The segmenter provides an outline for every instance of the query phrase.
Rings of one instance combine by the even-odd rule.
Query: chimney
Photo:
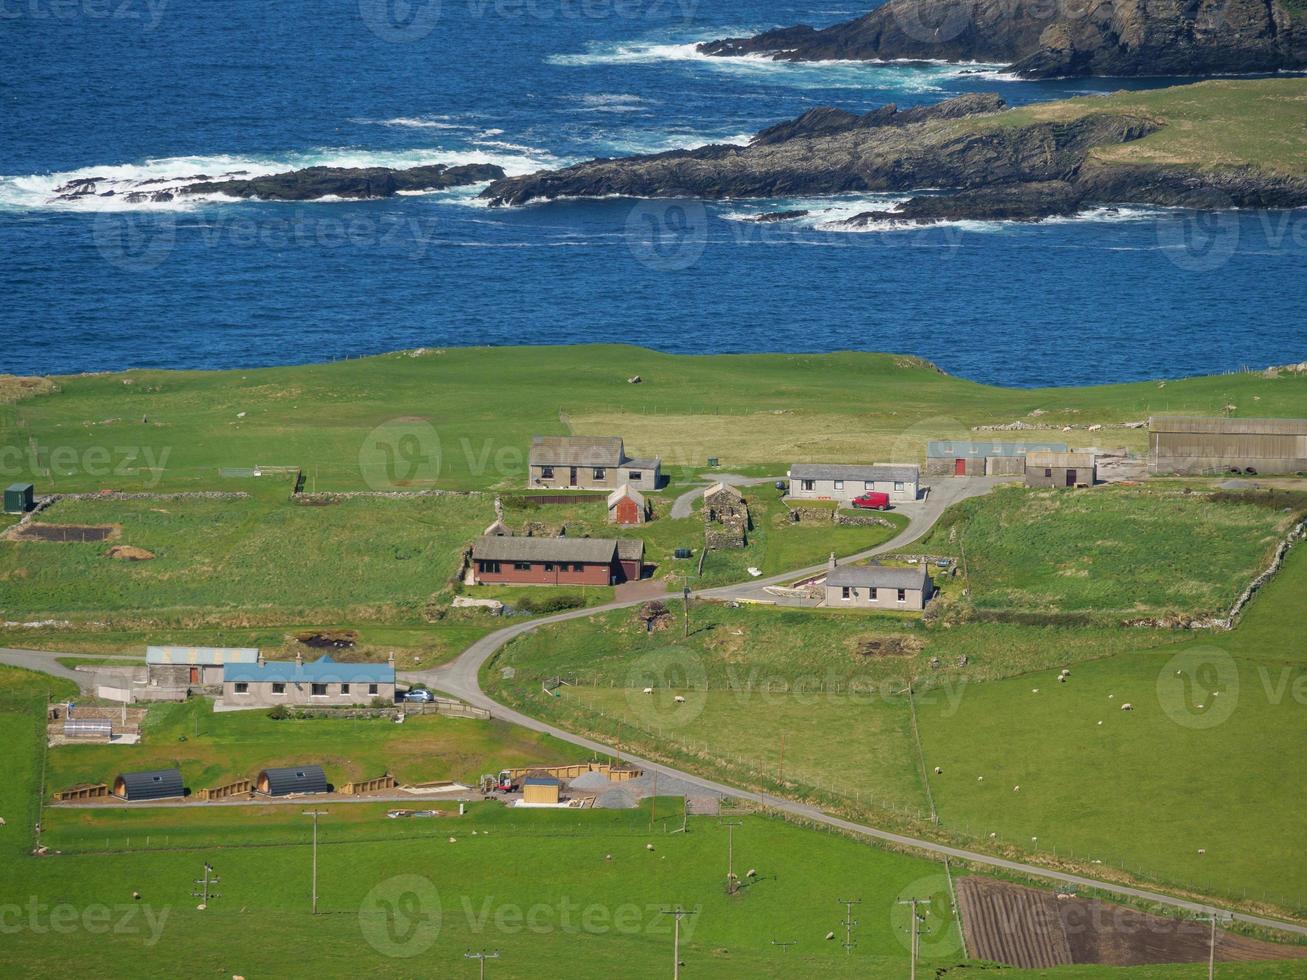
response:
[[[295,662],[297,666],[302,666],[304,661],[302,651],[297,649],[295,657]]]
[[[392,668],[395,666],[396,660],[395,654],[393,650],[391,650],[388,655],[388,663]]]
[[[832,551],[829,556],[827,564],[828,570],[834,570],[837,566],[836,554]]]

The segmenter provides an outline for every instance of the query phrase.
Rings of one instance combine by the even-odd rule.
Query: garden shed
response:
[[[23,514],[33,509],[34,505],[34,485],[30,483],[14,483],[6,488],[4,496],[4,509],[7,514]]]
[[[179,769],[168,769],[121,773],[115,777],[112,788],[112,794],[121,799],[132,802],[181,798],[185,794],[182,776]]]
[[[527,804],[546,805],[557,805],[560,801],[561,781],[555,777],[544,775],[527,776],[523,783],[523,802]]]
[[[254,790],[261,795],[272,796],[283,796],[301,793],[324,793],[330,790],[324,771],[318,764],[270,768],[259,771]]]

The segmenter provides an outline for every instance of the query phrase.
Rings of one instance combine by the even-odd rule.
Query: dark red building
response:
[[[643,541],[638,539],[621,539],[522,537],[497,535],[480,537],[472,547],[472,570],[477,584],[568,585],[610,585],[640,578],[643,570]]]

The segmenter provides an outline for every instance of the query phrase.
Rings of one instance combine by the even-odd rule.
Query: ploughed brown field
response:
[[[1098,964],[1125,966],[1165,963],[1204,962],[1208,959],[1210,931],[1208,923],[1157,916],[1110,903],[1069,897],[1059,899],[1056,893],[982,877],[963,877],[956,884],[969,955],[973,957],[1032,970],[1072,964]],[[1215,959],[1223,962],[1307,958],[1307,947],[1279,945],[1217,929]]]

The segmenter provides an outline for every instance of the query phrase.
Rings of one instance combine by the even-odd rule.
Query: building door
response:
[[[570,468],[570,473],[569,486],[577,487],[578,475],[578,468],[574,466]]]
[[[199,683],[199,667],[191,666],[189,672],[189,683],[194,684]]]
[[[962,476],[966,475],[966,460],[962,458],[957,458],[955,461],[954,476]]]
[[[1066,487],[1076,487],[1076,481],[1077,471],[1074,469],[1068,469],[1066,472],[1066,479],[1065,483]]]

